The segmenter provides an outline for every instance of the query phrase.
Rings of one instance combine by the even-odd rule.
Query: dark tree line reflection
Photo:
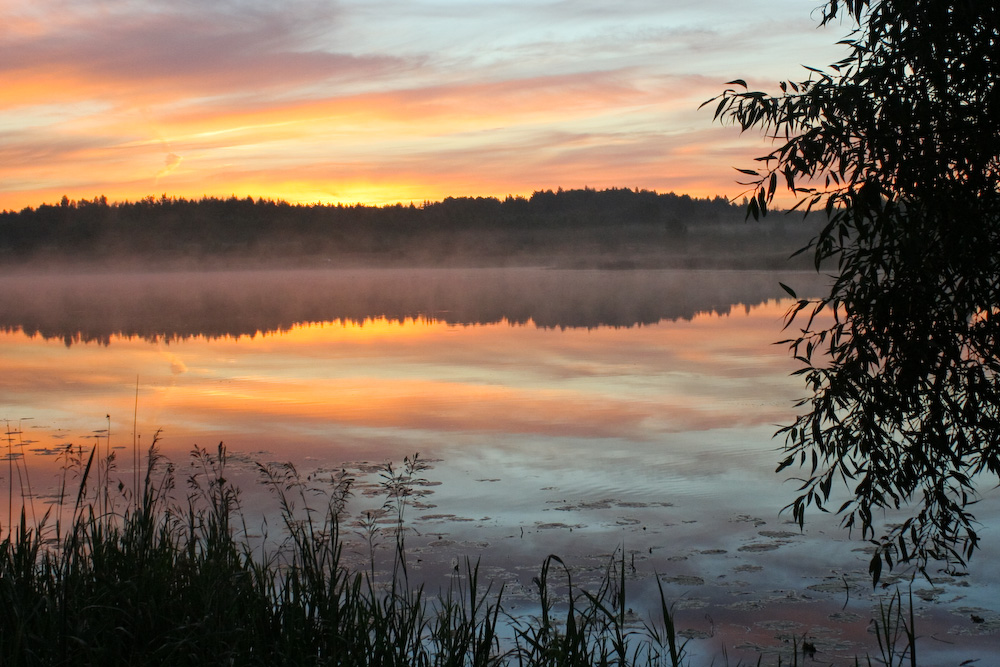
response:
[[[107,344],[116,336],[168,341],[196,336],[212,338],[266,334],[286,330],[298,324],[338,321],[360,322],[383,318],[393,321],[423,318],[459,325],[505,322],[551,328],[633,327],[667,320],[690,319],[700,313],[725,313],[786,296],[778,281],[794,284],[802,295],[817,291],[823,280],[808,272],[676,270],[555,270],[524,268],[489,268],[485,269],[310,269],[292,270],[141,273],[137,272],[12,274],[0,278],[0,329],[67,342],[96,342]]]

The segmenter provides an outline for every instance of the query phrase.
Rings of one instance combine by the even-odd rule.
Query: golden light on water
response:
[[[0,336],[0,353],[6,370],[0,385],[9,417],[33,416],[37,428],[85,430],[111,413],[115,433],[130,431],[138,378],[138,419],[141,432],[194,433],[206,430],[223,438],[228,432],[267,439],[272,430],[333,435],[346,429],[395,429],[412,433],[513,433],[645,440],[663,433],[761,423],[779,419],[784,410],[779,397],[761,403],[760,382],[785,385],[789,363],[781,349],[762,356],[744,350],[767,348],[785,306],[775,304],[725,316],[700,315],[691,320],[624,329],[545,329],[529,324],[454,325],[427,318],[392,320],[384,318],[292,326],[289,330],[267,335],[151,342],[114,336],[108,345],[80,344],[68,348],[60,341],[7,333]],[[757,407],[751,415],[742,406],[749,402]]]

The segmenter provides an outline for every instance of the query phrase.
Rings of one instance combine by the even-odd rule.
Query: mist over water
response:
[[[517,268],[440,269],[357,269],[336,269],[139,272],[76,272],[14,273],[0,277],[0,328],[67,342],[109,342],[114,336],[137,337],[147,340],[171,340],[199,336],[210,338],[246,336],[284,331],[298,324],[340,321],[359,322],[379,318],[397,322],[420,318],[454,324],[529,323],[545,328],[630,327],[691,318],[700,313],[727,313],[736,307],[747,308],[787,296],[778,281],[796,286],[804,297],[818,294],[826,279],[812,272],[731,271],[721,270],[621,270]]]

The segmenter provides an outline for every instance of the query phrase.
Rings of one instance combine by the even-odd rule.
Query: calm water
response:
[[[23,453],[39,513],[56,486],[59,453],[68,443],[115,448],[122,477],[131,475],[133,434],[145,447],[160,428],[163,452],[182,465],[193,444],[209,447],[226,441],[251,524],[274,513],[273,500],[255,482],[253,461],[290,461],[320,486],[333,470],[346,469],[359,479],[352,513],[380,506],[377,467],[417,452],[432,464],[420,494],[407,510],[413,570],[436,590],[463,556],[480,557],[483,571],[506,584],[509,610],[532,608],[531,581],[547,553],[559,554],[577,570],[576,581],[594,581],[615,549],[624,550],[636,612],[653,602],[653,575],[660,575],[698,654],[708,661],[726,651],[732,661],[787,649],[787,639],[808,635],[826,662],[877,650],[868,628],[878,597],[869,589],[865,544],[851,540],[829,519],[814,516],[802,534],[777,513],[796,489],[773,473],[779,444],[771,436],[803,392],[780,338],[785,302],[779,279],[811,294],[822,284],[815,277],[757,272],[639,271],[554,271],[527,269],[234,272],[150,274],[7,275],[0,301],[0,418],[8,420],[13,454]],[[914,582],[924,656],[931,665],[988,657],[999,644],[997,537],[987,526],[970,577]],[[995,492],[977,513],[986,519],[1000,516]],[[359,537],[350,555],[363,564],[367,548]]]

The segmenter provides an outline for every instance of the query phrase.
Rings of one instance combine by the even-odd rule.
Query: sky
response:
[[[317,0],[0,0],[0,211],[72,199],[134,200],[147,196],[260,196],[297,203],[419,203],[451,196],[527,196],[538,189],[625,187],[735,198],[743,193],[735,167],[747,167],[770,146],[760,134],[713,123],[711,108],[697,109],[737,77],[762,90],[776,93],[778,80],[807,78],[802,65],[825,66],[844,52],[834,44],[849,31],[846,25],[819,27],[815,0]]]

